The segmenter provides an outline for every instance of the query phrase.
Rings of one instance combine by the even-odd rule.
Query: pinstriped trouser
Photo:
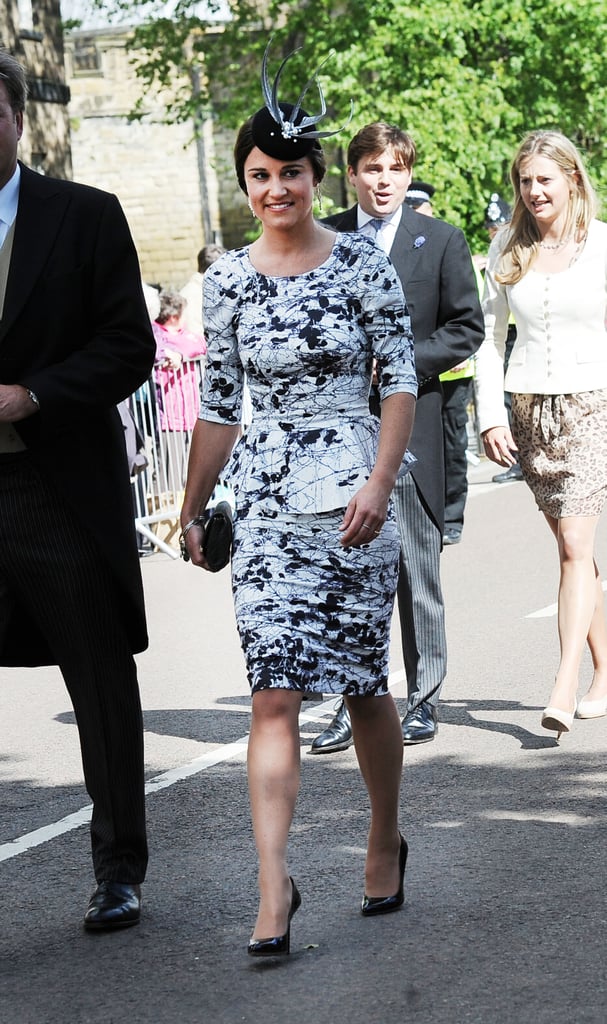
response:
[[[397,595],[405,669],[407,678],[408,710],[412,710],[426,700],[436,707],[447,668],[447,653],[444,605],[440,579],[441,534],[425,508],[410,473],[396,481],[393,496],[401,543],[401,561]]]
[[[93,802],[91,841],[96,879],[136,883],[144,879],[147,860],[144,801],[143,732],[136,668],[121,619],[114,582],[90,537],[78,523],[66,502],[47,485],[27,456],[0,459],[0,647],[14,595],[46,638],[70,694],[79,730],[86,786]]]

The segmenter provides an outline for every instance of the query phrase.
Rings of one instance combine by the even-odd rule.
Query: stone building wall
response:
[[[214,170],[218,185],[219,206],[222,232],[222,244],[227,248],[236,248],[245,244],[252,229],[254,229],[255,223],[247,204],[247,201],[238,184],[233,163],[233,149],[236,136],[236,130],[221,128],[215,122],[214,129]]]
[[[0,44],[23,64],[28,74],[29,96],[25,114],[23,138],[20,145],[19,156],[27,164],[48,175],[67,178],[71,177],[71,164],[68,109],[69,91],[65,83],[63,49],[63,36],[60,12],[60,0],[35,0],[31,3],[17,0],[0,0]]]
[[[147,95],[142,120],[128,120],[142,90],[131,66],[131,54],[126,50],[127,33],[123,28],[104,31],[70,32],[66,39],[66,72],[71,91],[71,131],[74,179],[117,193],[125,212],[138,250],[144,280],[166,287],[180,288],[196,268],[196,255],[205,242],[220,239],[215,183],[208,164],[212,156],[212,138],[207,128],[203,144],[196,144],[190,124],[170,125],[163,123],[164,104],[162,95]]]
[[[196,253],[207,242],[216,241],[231,249],[245,244],[256,227],[236,178],[233,165],[234,130],[221,128],[216,120],[205,121],[203,140],[195,142],[192,124],[165,124],[164,120],[168,96],[161,93],[145,95],[143,119],[131,122],[129,115],[142,95],[142,85],[132,66],[133,54],[127,49],[128,27],[75,29],[65,35],[66,73],[71,92],[71,141],[75,179],[115,192],[121,200],[137,246],[145,280],[166,287],[181,287],[196,268]],[[323,187],[324,194],[343,206],[341,178],[326,177]],[[252,89],[256,106],[261,103],[261,92],[256,81]],[[332,211],[331,201],[327,199],[325,213]]]

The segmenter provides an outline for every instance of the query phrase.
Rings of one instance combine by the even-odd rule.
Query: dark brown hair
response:
[[[234,147],[234,164],[239,185],[244,193],[248,195],[245,181],[244,168],[245,163],[252,150],[257,146],[253,138],[251,127],[253,119],[252,116],[240,127]],[[326,172],[326,163],[324,153],[319,143],[315,140],[313,146],[303,159],[308,159],[311,164],[317,184],[323,180]]]
[[[216,243],[211,243],[204,246],[199,252],[197,258],[198,272],[203,273],[226,251],[223,246]]]
[[[360,160],[364,157],[382,153],[390,147],[408,171],[412,168],[416,159],[416,148],[412,138],[405,132],[396,126],[381,122],[374,122],[360,129],[350,142],[347,153],[347,164],[356,173]]]

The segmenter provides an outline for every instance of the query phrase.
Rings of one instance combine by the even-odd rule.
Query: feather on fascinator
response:
[[[265,105],[252,117],[251,130],[256,146],[265,154],[279,160],[299,159],[311,151],[319,139],[331,137],[344,129],[353,117],[353,104],[347,124],[334,131],[319,131],[314,128],[326,115],[327,110],[323,92],[317,77],[322,67],[333,55],[333,50],[307,81],[295,104],[280,102],[278,96],[280,78],[285,66],[296,50],[287,55],[281,64],[271,86],[268,75],[268,60],[272,39],[266,46],[262,63],[261,84]],[[301,107],[305,97],[312,85],[317,85],[320,101],[320,113],[311,116]]]

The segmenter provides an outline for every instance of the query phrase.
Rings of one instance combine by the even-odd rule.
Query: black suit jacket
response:
[[[127,223],[116,197],[87,186],[46,178],[21,165],[19,201],[0,335],[0,383],[18,383],[35,391],[41,411],[15,425],[39,470],[68,501],[113,573],[133,650],[144,650],[147,640],[140,569],[134,534],[133,508],[122,424],[115,405],[133,393],[152,371],[155,345],[143,296],[137,256]],[[0,663],[26,665],[52,663],[53,658],[21,608],[17,605]]]
[[[484,328],[475,275],[468,246],[461,230],[441,220],[419,214],[403,204],[401,218],[390,254],[390,258],[400,278],[411,317],[419,390],[413,430],[409,448],[419,460],[411,472],[425,507],[442,533],[444,525],[444,463],[442,421],[442,391],[438,376],[474,354],[483,340]],[[328,218],[324,222],[341,231],[357,231],[357,207]]]

